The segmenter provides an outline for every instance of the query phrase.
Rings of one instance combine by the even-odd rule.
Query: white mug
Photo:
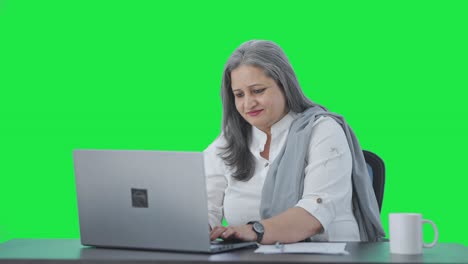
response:
[[[430,220],[422,219],[422,214],[412,213],[391,213],[389,217],[390,245],[390,252],[394,254],[422,254],[423,247],[428,248],[435,246],[438,240],[438,230],[435,224]],[[432,243],[427,244],[423,242],[423,238],[422,227],[424,223],[430,223],[434,230],[434,239]]]

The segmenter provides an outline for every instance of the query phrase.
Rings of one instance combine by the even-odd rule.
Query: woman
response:
[[[310,101],[302,92],[290,63],[279,46],[269,41],[250,41],[243,44],[233,52],[225,67],[222,83],[221,93],[223,104],[223,119],[222,134],[204,151],[209,205],[209,215],[212,240],[219,238],[258,242],[264,244],[272,244],[276,242],[291,243],[305,240],[320,241],[361,241],[360,231],[352,209],[352,180],[353,158],[345,132],[340,124],[323,108]],[[221,226],[223,215],[228,223],[228,227]],[[302,130],[308,131],[305,135]]]

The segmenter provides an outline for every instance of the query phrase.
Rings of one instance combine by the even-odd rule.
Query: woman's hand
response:
[[[238,240],[250,242],[251,241],[256,241],[257,237],[257,234],[253,231],[252,226],[253,225],[243,225],[239,226],[228,226],[230,227],[217,226],[212,229],[210,233],[210,239],[213,240],[220,238],[227,241],[232,240]]]

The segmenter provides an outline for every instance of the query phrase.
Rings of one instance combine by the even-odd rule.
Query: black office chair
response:
[[[372,181],[374,192],[378,203],[379,209],[379,213],[381,210],[383,201],[385,181],[385,166],[383,160],[376,154],[366,150],[363,150],[364,157],[367,164],[368,171]]]

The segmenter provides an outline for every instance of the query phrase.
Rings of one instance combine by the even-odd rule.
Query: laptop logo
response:
[[[145,189],[139,189],[131,188],[132,207],[139,208],[148,208],[148,201],[147,190]]]

